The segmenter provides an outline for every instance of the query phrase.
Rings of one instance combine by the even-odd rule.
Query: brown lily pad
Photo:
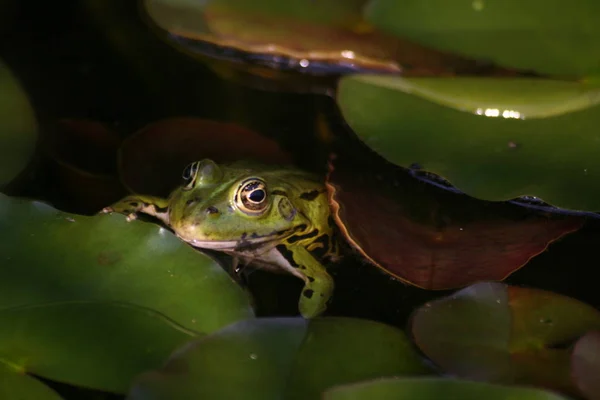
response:
[[[465,378],[498,383],[524,384],[544,387],[576,395],[581,395],[571,376],[571,360],[582,354],[576,350],[580,344],[580,350],[591,351],[596,344],[592,336],[590,342],[577,344],[572,358],[569,345],[590,330],[597,330],[600,326],[600,312],[591,306],[568,297],[542,290],[516,287],[494,282],[481,282],[461,290],[447,297],[427,303],[415,311],[411,319],[410,327],[415,343],[429,358],[445,371]],[[585,360],[578,367],[587,368]],[[590,375],[580,375],[589,381]],[[586,354],[585,358],[589,360],[594,358]]]
[[[187,164],[208,157],[218,163],[234,162],[243,159],[250,159],[267,164],[287,164],[292,162],[291,156],[274,141],[236,124],[193,118],[172,118],[150,124],[125,140],[120,150],[119,159],[119,173],[124,184],[133,192],[165,196],[181,181],[181,173]]]
[[[600,400],[600,330],[588,332],[578,340],[574,347],[571,360],[572,366],[572,378],[581,392],[589,400]]]
[[[72,211],[86,214],[93,213],[123,196],[127,192],[119,180],[117,174],[117,154],[121,139],[118,134],[99,122],[87,120],[64,119],[59,121],[48,133],[45,139],[45,148],[50,158],[54,163],[56,177],[61,191],[69,197]]]
[[[502,280],[527,263],[529,259],[544,251],[551,242],[581,227],[584,218],[562,215],[544,214],[510,204],[477,200],[468,196],[444,190],[417,180],[406,170],[387,163],[377,166],[377,160],[359,161],[345,157],[333,157],[330,161],[327,185],[334,218],[349,242],[366,258],[387,273],[405,282],[422,288],[435,290],[463,287],[481,280]]]

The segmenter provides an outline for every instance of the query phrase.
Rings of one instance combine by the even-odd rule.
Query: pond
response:
[[[573,7],[564,1],[495,4],[479,0],[451,7],[442,1],[341,0],[317,1],[178,0],[25,2],[0,0],[0,300],[0,398],[46,399],[296,398],[300,399],[417,398],[453,393],[462,398],[600,398],[600,297],[595,276],[595,247],[600,240],[598,166],[600,107],[600,54],[592,50],[600,37],[600,7],[590,0]]]

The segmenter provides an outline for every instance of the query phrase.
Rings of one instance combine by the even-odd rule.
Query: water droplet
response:
[[[254,353],[251,353],[250,356],[251,359],[254,360],[258,359],[258,355]]]

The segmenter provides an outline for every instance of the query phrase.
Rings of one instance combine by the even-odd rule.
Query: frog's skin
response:
[[[189,164],[183,172],[184,184],[172,192],[168,199],[139,195],[129,196],[102,211],[106,213],[117,212],[126,214],[130,220],[143,213],[156,217],[170,227],[178,237],[195,247],[222,251],[247,264],[251,263],[257,267],[284,270],[304,280],[305,284],[299,302],[299,309],[302,316],[308,319],[317,316],[324,311],[334,288],[333,280],[322,263],[338,257],[338,244],[334,234],[334,223],[331,217],[325,187],[317,178],[305,172],[290,168],[278,168],[238,163],[220,166],[208,159]]]

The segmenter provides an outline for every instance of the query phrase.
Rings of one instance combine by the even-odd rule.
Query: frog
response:
[[[291,166],[274,166],[245,161],[218,164],[209,158],[189,163],[182,172],[182,184],[174,189],[167,198],[148,195],[130,194],[100,212],[126,214],[128,222],[143,214],[156,218],[173,231],[175,235],[195,248],[215,250],[233,256],[234,265],[252,265],[257,268],[288,273],[305,281],[297,305],[301,316],[308,319],[317,317],[325,311],[334,291],[334,282],[326,266],[340,259],[340,247],[335,230],[336,226],[331,214],[326,187],[322,179],[311,173]]]

